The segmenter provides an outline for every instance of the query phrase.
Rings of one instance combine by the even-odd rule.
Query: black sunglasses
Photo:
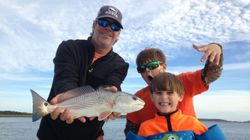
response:
[[[152,61],[148,63],[144,65],[144,64],[137,67],[138,74],[139,73],[144,73],[148,67],[149,70],[152,70],[158,68],[160,65],[161,64],[163,63],[159,61]]]
[[[115,22],[111,22],[106,19],[98,19],[97,22],[98,25],[103,27],[107,27],[110,26],[113,31],[120,31],[121,29],[120,25],[119,24]]]

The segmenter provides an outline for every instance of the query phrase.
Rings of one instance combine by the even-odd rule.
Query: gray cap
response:
[[[122,15],[120,11],[116,7],[112,6],[105,6],[101,7],[98,13],[97,18],[97,19],[104,18],[109,18],[113,19],[119,23],[122,28],[123,28],[122,23]]]

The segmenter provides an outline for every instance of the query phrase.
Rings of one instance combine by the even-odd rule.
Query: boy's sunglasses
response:
[[[160,63],[161,64],[163,63],[159,61],[152,61],[148,63],[147,64],[138,66],[137,69],[138,73],[144,73],[148,67],[149,70],[153,70],[159,67]]]
[[[98,25],[103,27],[107,27],[110,26],[113,31],[120,31],[121,29],[121,28],[118,23],[114,22],[111,22],[105,19],[98,19],[97,22]]]

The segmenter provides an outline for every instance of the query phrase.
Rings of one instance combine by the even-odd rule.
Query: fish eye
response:
[[[133,96],[132,98],[133,100],[137,100],[137,97]]]
[[[44,102],[44,106],[48,106],[48,103],[46,102]]]

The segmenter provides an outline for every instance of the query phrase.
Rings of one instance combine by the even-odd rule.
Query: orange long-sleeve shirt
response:
[[[208,130],[206,126],[203,124],[196,118],[192,116],[183,114],[181,110],[178,110],[178,111],[170,115],[170,120],[172,128],[172,131],[179,131],[190,130],[197,134],[200,134],[207,131]],[[155,118],[148,120],[142,123],[139,129],[138,135],[143,136],[147,136],[169,131],[168,127],[168,123],[166,117],[164,116],[160,116],[157,114],[156,113]]]
[[[199,71],[183,73],[178,75],[184,87],[184,96],[183,101],[179,103],[178,107],[181,111],[182,109],[183,114],[190,115],[196,117],[193,104],[193,97],[207,90],[208,90],[209,87],[204,85],[204,83],[201,78],[201,70],[197,70]],[[139,97],[146,102],[144,108],[136,112],[130,113],[127,114],[126,118],[132,122],[139,125],[143,122],[154,117],[157,111],[157,110],[150,98],[150,92],[149,87],[145,87],[137,92],[135,95]]]

